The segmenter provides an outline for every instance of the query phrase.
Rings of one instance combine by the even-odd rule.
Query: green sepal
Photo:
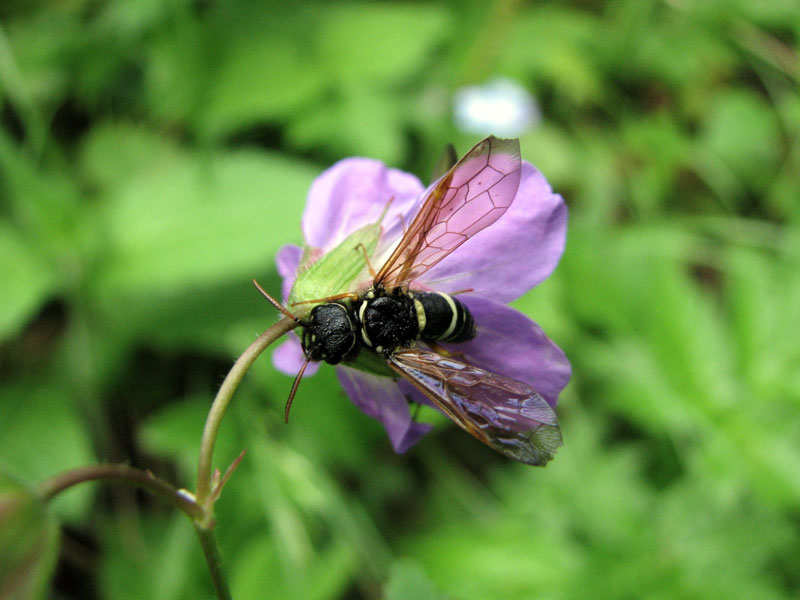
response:
[[[301,261],[298,274],[289,296],[290,309],[299,317],[303,318],[313,308],[314,304],[300,304],[292,307],[293,303],[325,298],[343,293],[356,291],[357,284],[367,280],[367,266],[364,252],[359,245],[363,245],[368,256],[373,255],[379,240],[381,231],[380,222],[361,227],[352,233],[339,245],[305,268],[303,266],[313,259],[313,251],[306,247]]]
[[[316,299],[322,299],[339,294],[350,292],[363,292],[369,281],[367,264],[364,251],[359,247],[363,244],[367,256],[373,256],[380,238],[381,228],[380,219],[376,223],[366,225],[356,230],[335,248],[323,255],[315,261],[315,249],[306,246],[301,259],[297,277],[288,298],[290,310],[302,320],[318,303],[313,303],[293,305],[293,303]],[[347,362],[346,366],[379,376],[396,378],[395,374],[388,366],[383,356],[370,351],[361,351],[355,360]]]

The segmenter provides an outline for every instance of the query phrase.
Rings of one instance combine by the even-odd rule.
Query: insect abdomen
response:
[[[437,340],[449,342],[462,342],[473,338],[475,334],[475,327],[473,318],[468,309],[459,301],[450,295],[440,292],[414,292],[412,295],[420,328],[420,337],[424,339]]]

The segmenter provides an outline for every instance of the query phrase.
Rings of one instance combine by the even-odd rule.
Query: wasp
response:
[[[438,342],[458,344],[476,337],[475,321],[465,304],[452,295],[436,291],[415,289],[415,281],[457,248],[501,217],[515,198],[520,181],[521,163],[518,140],[488,137],[477,144],[430,187],[410,225],[384,264],[375,273],[366,258],[373,279],[366,289],[308,302],[316,304],[305,319],[299,320],[258,288],[277,308],[296,320],[303,329],[301,339],[306,361],[295,379],[286,407],[286,417],[308,361],[324,361],[333,364],[353,362],[364,351],[381,357],[395,375],[406,379],[465,431],[500,453],[527,464],[545,465],[562,442],[555,412],[539,393],[526,383],[470,365],[460,359],[458,353],[446,350]]]

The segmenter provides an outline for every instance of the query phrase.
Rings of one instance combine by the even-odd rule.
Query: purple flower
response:
[[[553,271],[563,251],[566,233],[567,210],[562,198],[553,192],[543,175],[531,165],[523,161],[519,187],[513,203],[497,221],[475,235],[410,286],[450,293],[471,290],[457,296],[474,317],[477,333],[473,340],[444,347],[458,352],[465,362],[485,370],[503,375],[532,385],[553,408],[572,371],[564,354],[531,319],[506,305],[540,283]],[[395,244],[414,215],[425,190],[419,179],[371,159],[349,158],[334,165],[315,179],[308,196],[302,224],[307,256],[317,257],[337,247],[355,230],[378,221],[385,210],[378,255]],[[404,452],[431,428],[412,420],[408,401],[431,405],[430,401],[408,383],[339,364],[335,367],[342,386],[358,408],[383,423],[396,452]],[[277,254],[278,271],[283,278],[283,299],[286,303],[304,254],[300,246],[286,245]],[[299,339],[292,334],[272,355],[277,369],[295,376],[305,359]],[[310,363],[305,375],[313,374],[320,363]]]

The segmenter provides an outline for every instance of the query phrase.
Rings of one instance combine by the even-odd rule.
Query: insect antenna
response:
[[[467,289],[463,289],[452,292],[449,293],[450,296],[453,296],[466,293],[470,293],[474,291],[474,288],[465,288]]]
[[[307,356],[294,381],[288,398],[285,406],[284,415],[285,423],[288,424],[289,414],[295,395],[303,376],[305,370],[310,361],[310,360]]]
[[[288,423],[289,414],[295,395],[303,376],[305,370],[310,361],[307,356],[294,381],[288,398],[285,406],[284,415],[285,422]],[[267,293],[259,284],[255,279],[253,283],[260,293],[279,311],[296,322],[301,324],[301,321]]]
[[[295,315],[290,312],[277,301],[273,298],[260,286],[258,282],[254,279],[252,281],[255,286],[258,290],[278,311],[282,313],[286,316],[292,319],[299,324],[300,320]]]

